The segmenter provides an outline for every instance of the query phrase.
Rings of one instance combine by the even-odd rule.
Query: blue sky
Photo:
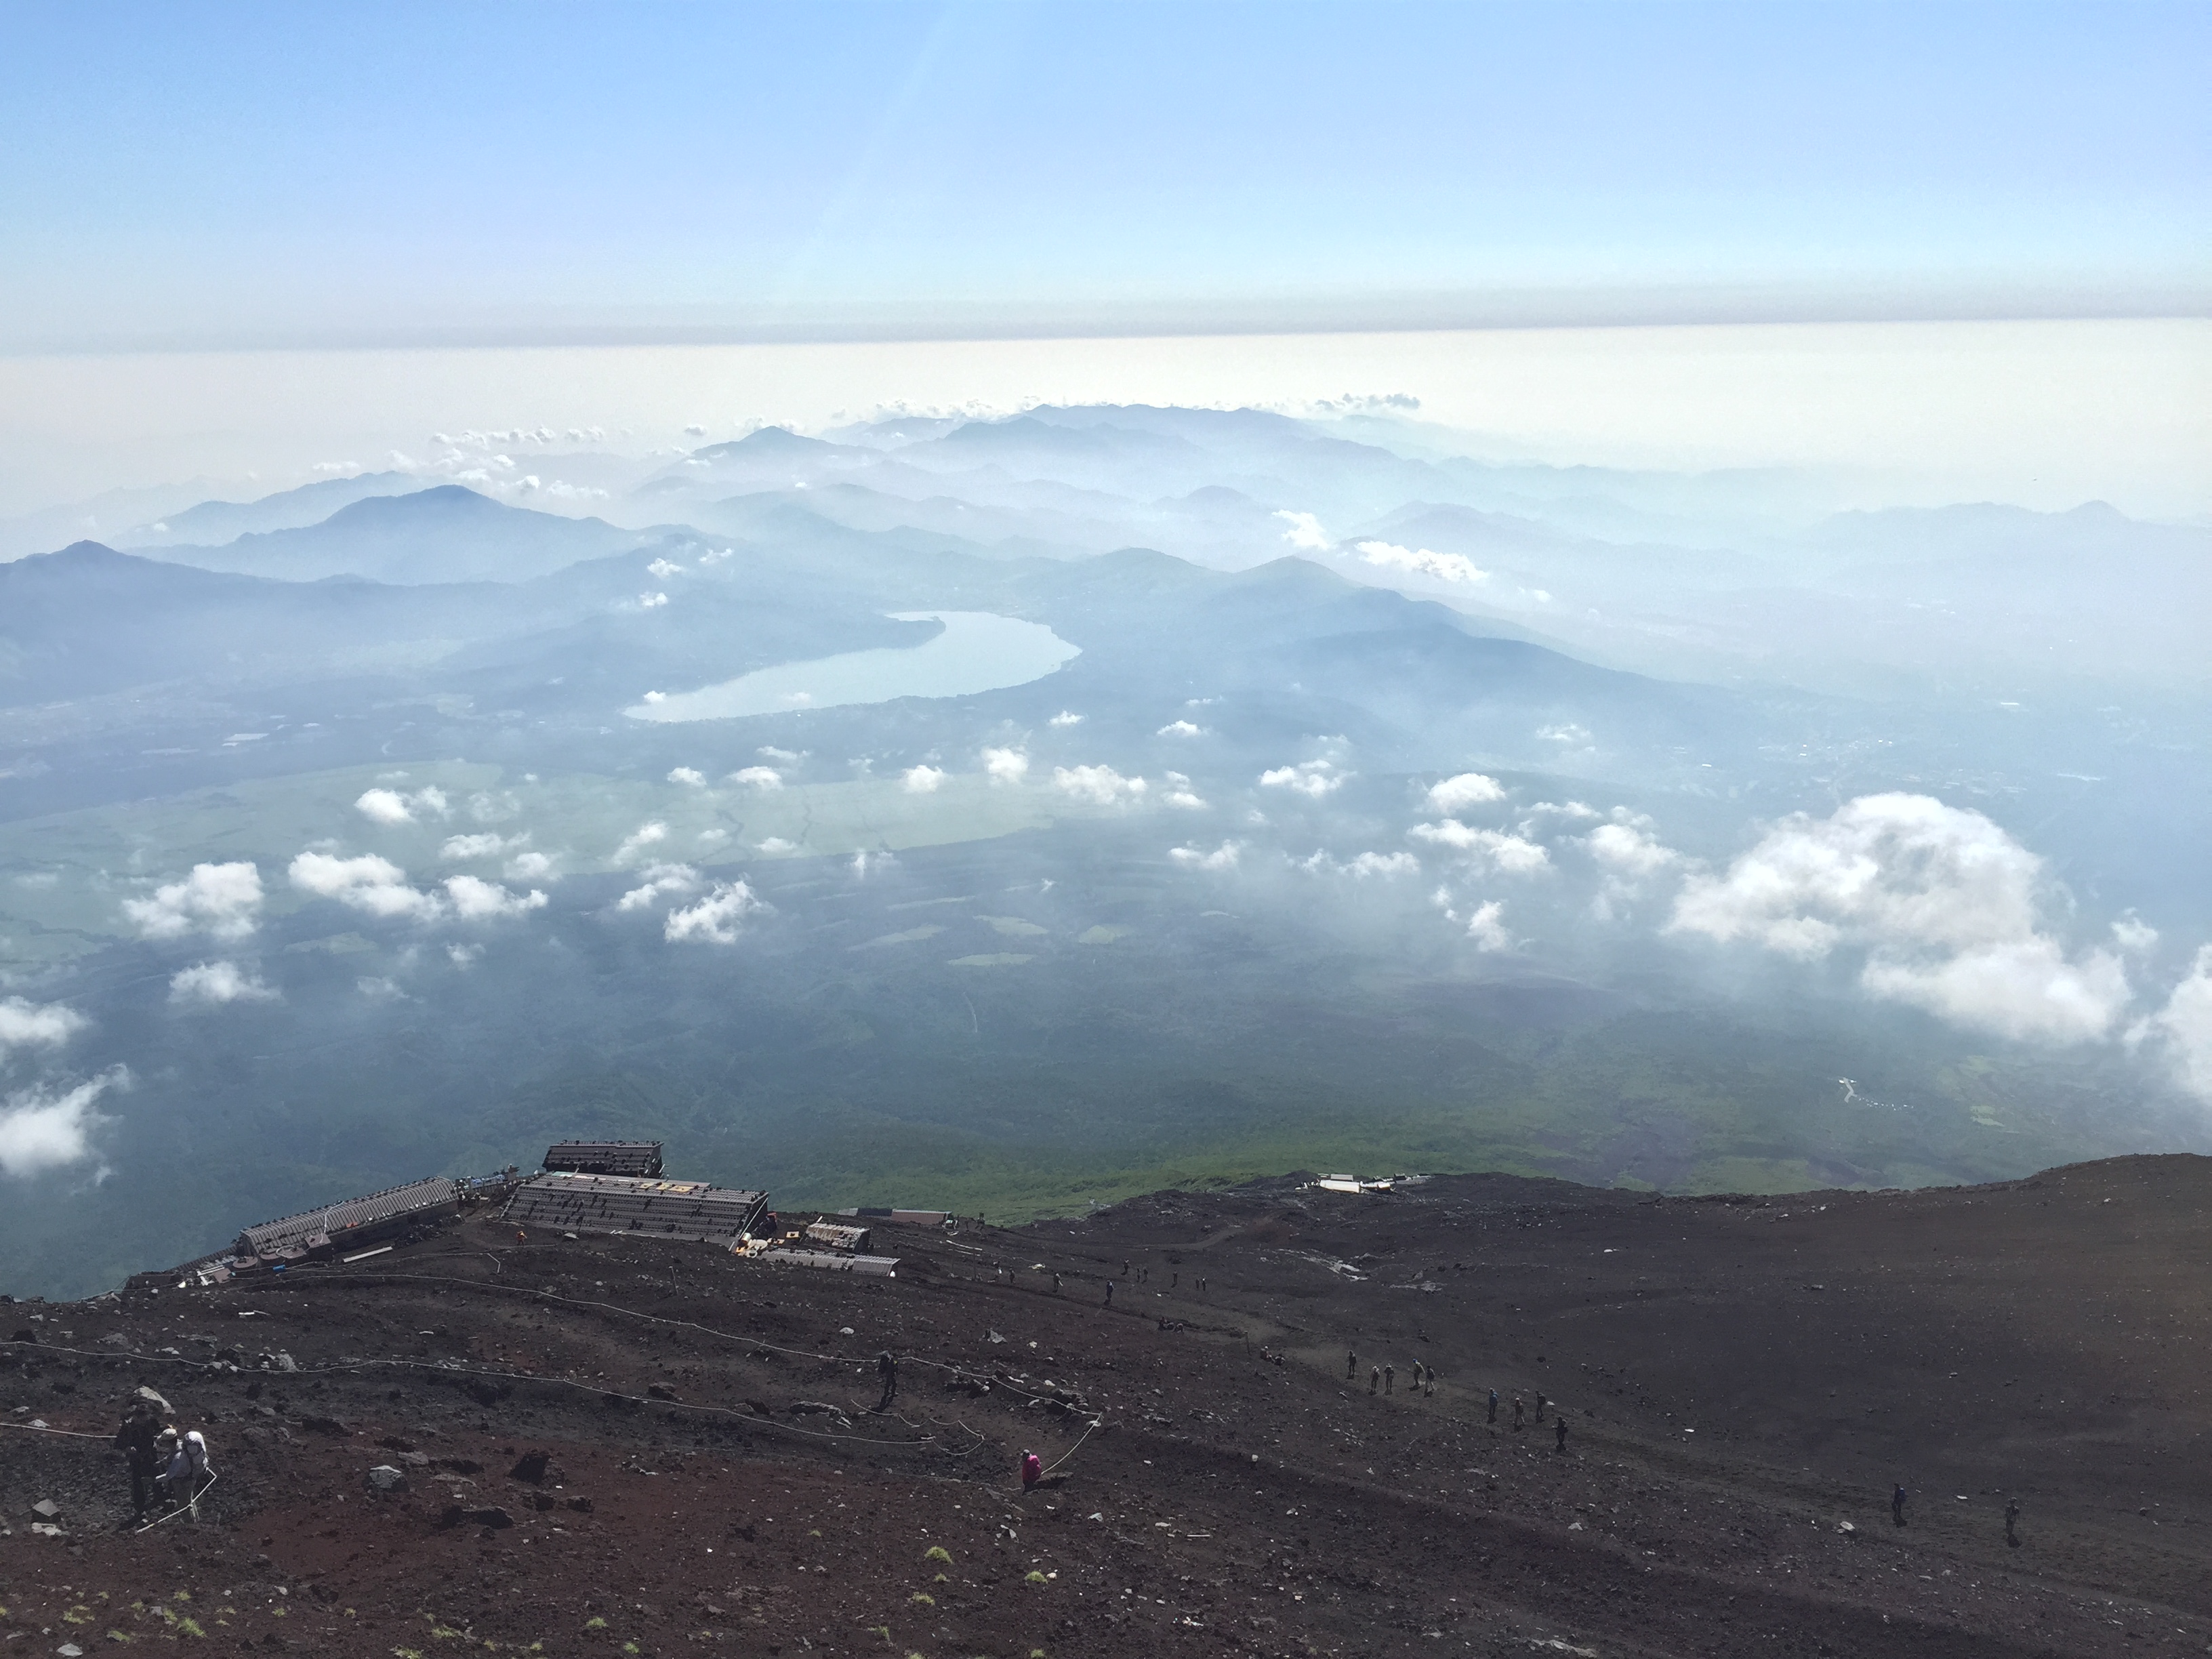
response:
[[[2017,308],[2201,310],[2206,289],[2212,8],[2194,5],[1255,5],[652,6],[9,7],[0,22],[0,347],[590,337],[643,328],[685,337],[779,322],[813,334],[1155,323],[1166,327],[1480,319],[1484,306],[1566,317],[1640,305],[1905,314]]]

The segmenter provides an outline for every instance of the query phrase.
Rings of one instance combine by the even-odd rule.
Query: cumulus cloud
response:
[[[1503,872],[1512,874],[1535,874],[1551,867],[1547,848],[1520,836],[1487,829],[1471,828],[1452,818],[1434,823],[1417,824],[1408,833],[1413,838],[1462,854],[1474,860],[1486,861]]]
[[[787,763],[794,763],[804,757],[804,751],[793,751],[771,744],[760,746],[757,750],[757,754],[769,760]]]
[[[1289,526],[1282,534],[1282,539],[1292,547],[1303,551],[1326,551],[1332,544],[1331,540],[1315,514],[1288,510],[1277,510],[1272,516]]]
[[[1206,728],[1188,720],[1178,719],[1157,729],[1155,735],[1162,737],[1194,738],[1204,735]]]
[[[2156,944],[2160,936],[2156,929],[2142,921],[2131,909],[2112,924],[2112,932],[2116,943],[2123,951],[2134,954],[2146,953]]]
[[[1446,778],[1429,788],[1426,798],[1429,810],[1446,816],[1455,815],[1470,807],[1504,800],[1505,791],[1495,778],[1473,771]]]
[[[2148,1021],[2151,1029],[2162,1037],[2185,1085],[2201,1099],[2212,1105],[2212,945],[2199,949],[2194,959],[2191,974],[2176,986],[2164,1008]]]
[[[727,781],[742,786],[769,791],[781,790],[784,786],[782,775],[770,766],[757,765],[741,769],[728,775]]]
[[[1020,750],[1011,748],[988,748],[981,751],[985,772],[992,782],[999,784],[1018,784],[1024,779],[1030,765],[1029,757]]]
[[[444,884],[455,915],[463,921],[492,920],[514,917],[546,906],[549,902],[546,894],[538,890],[521,896],[498,884],[466,875],[447,878]]]
[[[1384,854],[1370,850],[1362,852],[1348,861],[1339,861],[1324,851],[1317,850],[1305,860],[1294,861],[1297,868],[1310,873],[1345,876],[1358,878],[1416,874],[1420,869],[1419,860],[1410,854],[1401,852]]]
[[[1237,865],[1245,842],[1225,839],[1216,849],[1207,853],[1187,845],[1170,848],[1168,855],[1176,863],[1185,867],[1215,872],[1234,869]]]
[[[449,836],[441,846],[439,855],[446,861],[467,861],[498,856],[506,852],[526,846],[529,839],[527,833],[508,838],[495,833],[486,832]]]
[[[1488,901],[1478,907],[1468,923],[1467,933],[1479,950],[1486,952],[1503,952],[1514,949],[1515,941],[1502,921],[1502,902]]]
[[[1078,799],[1103,806],[1140,798],[1147,793],[1148,786],[1143,776],[1125,777],[1107,764],[1055,767],[1054,776],[1056,786]]]
[[[1170,771],[1165,774],[1166,790],[1161,798],[1164,805],[1173,808],[1186,810],[1203,810],[1208,804],[1194,791],[1190,777],[1179,772]]]
[[[665,580],[683,570],[685,568],[664,557],[657,557],[647,565],[647,571],[658,580]]]
[[[525,851],[512,858],[504,867],[502,873],[508,880],[529,880],[544,878],[553,870],[554,860],[542,852]]]
[[[424,816],[441,819],[451,816],[450,803],[442,791],[434,785],[408,793],[380,787],[367,790],[355,801],[356,809],[375,823],[386,826],[416,823]]]
[[[325,853],[303,852],[293,860],[288,872],[291,884],[301,890],[334,900],[369,915],[384,918],[404,918],[422,921],[434,921],[444,913],[444,902],[435,896],[408,886],[404,872],[388,860],[373,854],[348,859]]]
[[[356,979],[356,991],[370,1001],[394,1001],[408,1000],[406,994],[395,980],[387,976],[362,975]]]
[[[1680,861],[1678,854],[1658,841],[1643,827],[1629,822],[1615,822],[1601,825],[1583,840],[1593,858],[1612,876],[1630,882],[1642,879]]]
[[[696,769],[680,766],[672,769],[666,775],[666,782],[696,788],[704,788],[707,781],[703,774]]]
[[[1588,728],[1577,723],[1567,722],[1547,726],[1537,730],[1534,734],[1537,738],[1571,747],[1586,745],[1590,743],[1592,735]]]
[[[1323,757],[1264,771],[1258,780],[1262,787],[1285,789],[1316,799],[1323,799],[1342,786],[1348,775],[1340,772],[1333,761]]]
[[[1368,540],[1356,544],[1364,562],[1455,584],[1478,585],[1489,581],[1490,573],[1478,568],[1464,556],[1437,553],[1425,549],[1413,550],[1379,540]]]
[[[904,792],[911,793],[935,793],[939,788],[946,775],[941,769],[926,764],[919,764],[905,769],[902,775],[902,785]]]
[[[1898,793],[1857,798],[1823,820],[1800,814],[1782,822],[1720,876],[1693,876],[1679,896],[1669,929],[1726,942],[1741,939],[1801,961],[1821,958],[1842,945],[1867,951],[1859,981],[1871,995],[1917,1006],[1952,1022],[2012,1036],[2072,1043],[2102,1036],[2118,1018],[2130,994],[2121,962],[2107,951],[2092,951],[2074,960],[2042,926],[2043,861],[1981,813],[1950,807],[1930,797]]]
[[[279,993],[265,984],[255,972],[225,959],[196,964],[177,972],[169,981],[168,1001],[189,1008],[212,1008],[239,1002],[265,1002],[281,1000]]]
[[[240,939],[254,931],[264,893],[257,865],[247,860],[228,863],[196,865],[184,881],[161,885],[150,898],[125,900],[122,909],[145,938],[163,939],[179,938],[202,929],[218,939]]]
[[[0,1000],[0,1060],[4,1060],[10,1048],[58,1047],[91,1023],[85,1017],[61,1004],[34,1004],[18,995]]]
[[[1048,723],[1049,726],[1055,728],[1071,727],[1081,724],[1086,717],[1083,714],[1063,709],[1051,717]]]
[[[770,836],[758,844],[758,851],[773,855],[786,854],[797,850],[797,844],[783,837]]]
[[[732,884],[718,883],[703,898],[686,908],[672,911],[665,919],[663,935],[668,942],[698,941],[728,945],[738,941],[744,919],[766,907],[743,880]]]
[[[665,840],[668,834],[667,825],[663,822],[654,821],[642,824],[618,845],[612,856],[612,861],[617,865],[629,862],[644,850]]]
[[[690,866],[676,863],[659,863],[650,866],[641,872],[643,884],[625,892],[617,902],[617,909],[626,912],[651,908],[664,896],[687,894],[696,890],[700,879],[699,872]]]
[[[118,1066],[58,1095],[38,1087],[10,1094],[0,1111],[0,1171],[20,1179],[82,1162],[92,1155],[91,1134],[103,1121],[94,1109],[104,1094],[129,1087],[131,1078],[126,1068]]]

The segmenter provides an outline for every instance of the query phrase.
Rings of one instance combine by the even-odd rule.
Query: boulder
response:
[[[374,1467],[368,1471],[367,1482],[372,1490],[380,1492],[406,1492],[409,1488],[408,1477],[400,1468],[386,1464]]]

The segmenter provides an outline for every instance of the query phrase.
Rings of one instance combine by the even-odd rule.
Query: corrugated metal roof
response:
[[[434,1177],[248,1227],[239,1235],[238,1246],[242,1252],[258,1255],[302,1244],[319,1234],[336,1242],[347,1233],[398,1222],[455,1205],[459,1183],[451,1177]]]
[[[663,1143],[657,1141],[599,1141],[571,1140],[554,1144],[546,1152],[544,1168],[550,1171],[568,1171],[651,1177],[660,1176],[663,1170]]]

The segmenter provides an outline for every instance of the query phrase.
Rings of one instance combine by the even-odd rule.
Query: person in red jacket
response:
[[[1040,1456],[1033,1451],[1024,1450],[1021,1460],[1020,1469],[1023,1487],[1025,1492],[1034,1487],[1042,1478],[1043,1471]]]

